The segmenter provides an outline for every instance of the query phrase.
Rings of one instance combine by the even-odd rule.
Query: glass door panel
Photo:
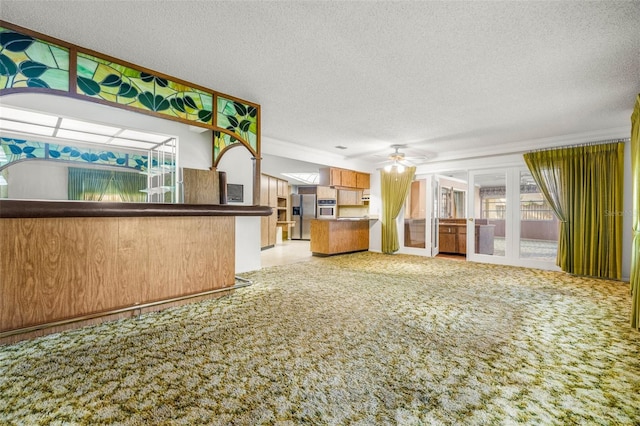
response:
[[[426,179],[420,179],[412,181],[405,205],[404,226],[404,246],[415,248],[426,248],[426,237],[427,233],[426,224],[427,199],[426,197],[427,193],[426,189],[427,185]]]
[[[431,210],[431,256],[437,256],[439,252],[439,227],[440,189],[439,180],[434,176],[431,181],[431,195],[432,203]]]
[[[474,260],[488,261],[488,258],[506,258],[509,248],[509,202],[507,188],[507,178],[506,171],[498,170],[491,171],[470,172],[469,199],[469,213],[473,220],[469,222],[467,243],[469,259]]]
[[[520,224],[519,257],[522,259],[552,262],[556,260],[558,240],[559,223],[551,208],[545,200],[533,178],[528,170],[522,169],[520,173]]]

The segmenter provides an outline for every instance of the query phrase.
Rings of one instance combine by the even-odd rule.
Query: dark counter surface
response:
[[[267,206],[193,204],[145,203],[78,201],[13,200],[3,198],[0,202],[0,218],[42,218],[65,217],[136,217],[169,216],[268,216],[272,214],[272,208]]]

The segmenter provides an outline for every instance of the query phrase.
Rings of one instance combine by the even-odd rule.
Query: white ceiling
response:
[[[270,153],[270,147],[313,148],[342,158],[376,162],[381,158],[373,155],[391,153],[390,144],[407,144],[406,154],[432,153],[431,162],[517,152],[534,147],[551,146],[568,140],[582,142],[628,136],[635,97],[640,91],[640,2],[636,1],[516,1],[158,1],[1,1],[0,16],[3,20],[194,83],[261,104],[263,152]]]

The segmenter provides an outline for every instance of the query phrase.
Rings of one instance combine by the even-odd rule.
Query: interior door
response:
[[[506,169],[494,169],[486,171],[469,171],[468,207],[467,246],[467,256],[469,260],[491,263],[498,263],[505,264],[512,250],[512,244],[510,232],[511,228],[511,199],[509,192],[508,174]]]

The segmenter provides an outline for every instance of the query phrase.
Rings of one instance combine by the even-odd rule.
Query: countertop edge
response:
[[[272,208],[267,206],[195,204],[138,203],[116,202],[78,201],[7,200],[3,198],[0,202],[0,218],[53,218],[76,217],[150,217],[173,216],[268,216],[272,214]]]
[[[316,218],[311,220],[316,220],[324,222],[354,222],[373,221],[377,221],[380,219],[376,218],[343,218],[327,219],[323,219]]]

